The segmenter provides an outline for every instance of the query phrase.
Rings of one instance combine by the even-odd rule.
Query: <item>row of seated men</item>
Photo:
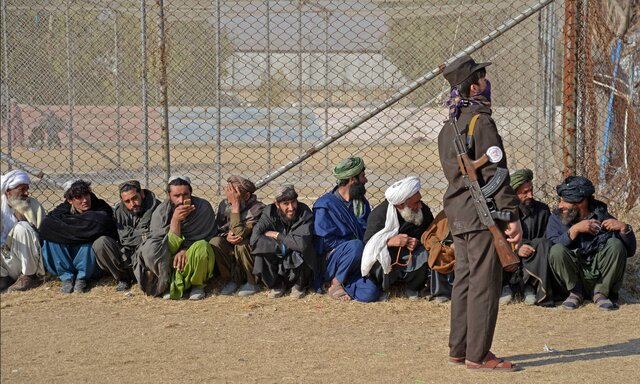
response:
[[[2,290],[23,291],[38,285],[46,271],[60,278],[63,293],[86,292],[90,281],[108,272],[117,280],[116,291],[127,291],[136,280],[145,294],[174,299],[187,298],[197,300],[205,297],[205,287],[212,278],[222,281],[220,295],[250,296],[267,287],[269,298],[276,298],[288,293],[298,299],[308,291],[325,292],[334,299],[369,302],[388,299],[391,286],[401,281],[409,298],[418,299],[428,284],[429,295],[440,302],[449,299],[455,272],[438,272],[423,240],[425,232],[436,224],[430,208],[421,200],[419,177],[411,176],[394,183],[386,189],[384,201],[372,210],[366,196],[365,164],[361,158],[349,157],[335,166],[333,173],[337,181],[334,188],[320,197],[311,208],[299,201],[294,187],[286,184],[277,190],[273,203],[266,206],[255,196],[256,186],[241,176],[230,176],[216,214],[209,201],[195,196],[189,177],[172,177],[166,188],[166,198],[161,203],[152,192],[133,180],[119,185],[120,201],[114,209],[92,192],[88,181],[78,180],[64,184],[64,202],[47,214],[39,203],[28,195],[30,180],[26,173],[16,169],[2,176]],[[614,303],[621,285],[627,258],[635,254],[636,240],[631,227],[608,214],[605,204],[593,198],[594,188],[590,181],[581,177],[570,177],[558,186],[559,204],[552,214],[547,205],[533,198],[533,173],[527,169],[512,173],[510,183],[518,195],[525,241],[517,251],[523,262],[519,272],[503,275],[504,291],[516,285],[524,292],[526,304],[549,305],[560,294],[565,309],[577,309],[586,297],[591,297],[601,309],[616,309]]]

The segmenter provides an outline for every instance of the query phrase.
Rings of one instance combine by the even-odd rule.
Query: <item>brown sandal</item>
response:
[[[451,365],[464,365],[465,363],[465,357],[449,357],[448,359],[448,363]]]
[[[343,301],[347,301],[352,299],[344,289],[342,285],[338,283],[339,284],[331,285],[328,290],[328,293],[330,297],[336,300]]]
[[[466,365],[467,369],[482,371],[505,372],[514,372],[522,370],[522,367],[519,366],[503,359],[498,358],[490,351],[485,358],[482,363],[475,363],[470,361],[466,361]]]

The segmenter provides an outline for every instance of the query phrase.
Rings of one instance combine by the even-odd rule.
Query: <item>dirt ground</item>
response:
[[[298,302],[287,297],[270,301],[264,292],[249,298],[210,296],[201,302],[167,301],[145,297],[136,287],[129,294],[115,293],[113,281],[104,279],[87,294],[62,295],[58,292],[59,282],[51,281],[30,292],[3,294],[0,298],[1,351],[0,372],[1,383],[144,383],[148,382],[337,383],[620,383],[638,382],[637,370],[640,365],[640,306],[637,299],[622,305],[617,312],[604,312],[589,304],[573,312],[555,308],[528,307],[521,303],[501,307],[493,348],[497,354],[518,362],[526,369],[516,373],[473,373],[462,367],[446,363],[450,305],[425,300],[415,301],[397,297],[386,303],[337,302],[323,295],[309,295]],[[545,352],[545,345],[556,351]]]

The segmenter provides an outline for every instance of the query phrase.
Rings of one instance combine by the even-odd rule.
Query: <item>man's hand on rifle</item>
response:
[[[522,234],[523,236],[521,224],[519,220],[512,222],[510,222],[508,227],[504,232],[507,238],[507,241],[512,244],[512,246],[516,251],[522,243]]]

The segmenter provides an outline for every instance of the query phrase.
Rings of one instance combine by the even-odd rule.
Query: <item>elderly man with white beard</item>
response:
[[[44,275],[41,246],[37,230],[46,214],[44,209],[37,200],[29,196],[30,179],[26,173],[20,170],[13,170],[1,176],[1,201],[2,205],[1,232],[0,244],[2,253],[0,260],[0,291],[24,291],[36,287]]]
[[[419,241],[422,234],[432,222],[434,218],[429,207],[421,201],[420,182],[418,176],[410,176],[395,183],[388,188],[385,193],[385,200],[371,212],[364,237],[365,245],[362,258],[361,271],[363,276],[369,275],[372,280],[382,287],[381,301],[387,300],[389,296],[389,286],[397,282],[404,282],[406,295],[411,299],[417,299],[429,276],[428,259],[428,253]]]

